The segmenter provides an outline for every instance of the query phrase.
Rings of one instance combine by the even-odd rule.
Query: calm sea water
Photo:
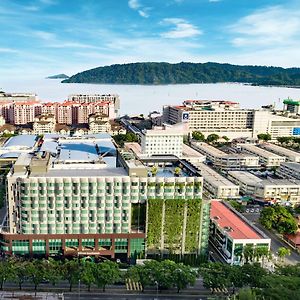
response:
[[[230,100],[240,102],[242,108],[258,108],[263,105],[271,104],[275,104],[278,109],[282,108],[282,100],[288,97],[299,100],[300,98],[300,89],[285,88],[277,87],[255,87],[232,83],[220,84],[195,84],[148,86],[138,85],[117,85],[95,84],[63,84],[58,80],[51,79],[23,80],[2,80],[0,82],[0,88],[7,92],[33,92],[37,93],[41,101],[56,101],[61,102],[65,100],[69,94],[76,93],[99,93],[101,94],[114,93],[120,94],[121,104],[120,114],[133,114],[142,113],[146,114],[154,110],[162,111],[162,105],[171,104],[178,104],[187,99]]]

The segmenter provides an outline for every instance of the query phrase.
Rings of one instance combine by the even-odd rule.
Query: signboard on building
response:
[[[182,122],[188,122],[189,118],[189,113],[187,112],[183,112],[182,117]]]

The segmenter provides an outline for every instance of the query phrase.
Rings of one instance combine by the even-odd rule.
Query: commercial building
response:
[[[246,245],[252,245],[254,249],[261,247],[271,250],[270,249],[271,240],[262,232],[251,224],[239,213],[233,209],[228,204],[214,200],[211,202],[210,221],[210,234],[209,241],[214,250],[217,251],[224,261],[229,264],[243,264],[243,250]]]
[[[228,171],[228,179],[235,183],[239,185],[241,192],[247,195],[252,195],[257,198],[268,201],[277,202],[293,205],[300,203],[300,180],[276,179],[272,178],[262,179],[248,172],[242,171]]]
[[[221,137],[226,136],[230,139],[245,137],[256,137],[261,133],[270,133],[273,140],[281,136],[296,136],[300,134],[300,119],[294,119],[278,115],[273,111],[269,109],[254,110],[252,109],[240,109],[238,103],[229,101],[188,100],[181,105],[177,106],[164,106],[163,111],[163,122],[171,124],[176,124],[184,121],[188,124],[190,132],[196,131],[200,131],[206,136],[210,134],[215,133]]]
[[[300,180],[300,164],[295,162],[284,162],[286,163],[282,163],[278,169],[277,168],[276,173],[279,177],[283,178],[292,179],[296,179]]]
[[[226,199],[240,198],[239,197],[239,186],[233,183],[208,166],[202,163],[198,163],[200,164],[195,164],[200,173],[203,178],[203,186],[206,191],[210,194],[211,198]]]
[[[202,179],[197,173],[193,176],[183,175],[179,178],[164,170],[160,171],[154,176],[146,165],[124,150],[117,152],[109,136],[105,134],[96,134],[83,137],[73,137],[54,135],[45,135],[43,144],[37,153],[21,153],[7,177],[7,202],[8,214],[7,227],[1,229],[1,248],[6,254],[25,255],[97,255],[125,259],[143,252],[147,255],[159,253],[206,253],[208,243],[209,215],[210,202],[202,199]]]
[[[259,145],[261,146],[260,147],[267,150],[268,151],[275,153],[282,156],[286,157],[288,161],[295,162],[300,162],[300,152],[298,152],[282,147],[272,143],[263,143]]]
[[[181,124],[178,126],[163,125],[162,127],[155,127],[150,130],[143,130],[141,137],[141,149],[142,153],[149,156],[158,155],[174,155],[178,157],[182,157],[183,134],[184,134],[183,128]]]
[[[247,155],[243,153],[235,154],[229,154],[222,151],[206,143],[202,142],[192,142],[191,145],[194,149],[196,149],[201,153],[207,157],[207,160],[213,163],[215,167],[226,170],[229,169],[255,169],[260,166],[259,161],[259,157],[254,155]]]
[[[280,164],[286,161],[286,157],[280,156],[278,155],[258,147],[255,145],[245,144],[241,144],[239,145],[243,152],[250,153],[250,154],[257,155],[261,164],[266,167],[276,167],[280,166]]]

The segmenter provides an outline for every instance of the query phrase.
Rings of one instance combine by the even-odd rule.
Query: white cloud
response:
[[[292,43],[298,42],[300,37],[300,11],[285,8],[278,6],[274,6],[261,10],[259,10],[247,16],[242,18],[235,24],[229,27],[229,30],[237,36],[232,39],[232,44],[239,47],[248,46],[269,46],[276,47],[279,45],[286,45]]]
[[[27,11],[30,11],[35,12],[40,10],[41,9],[37,6],[32,5],[30,6],[26,6],[23,8]]]
[[[223,1],[221,0],[209,0],[209,2],[214,3]]]
[[[129,0],[128,2],[128,6],[132,9],[136,10],[140,8],[141,6],[141,5],[138,0]]]
[[[143,18],[148,18],[149,16],[149,15],[146,11],[142,10],[139,10],[138,12],[140,16],[145,17]]]
[[[0,53],[19,53],[19,51],[15,49],[11,48],[0,48]]]
[[[136,10],[141,17],[147,18],[149,17],[149,13],[148,13],[151,9],[151,7],[146,7],[142,5],[139,1],[140,0],[129,0],[128,3],[128,5],[131,9]]]
[[[165,24],[173,25],[173,29],[169,31],[162,33],[161,36],[165,38],[175,39],[193,37],[197,36],[202,34],[203,32],[195,26],[183,19],[179,18],[165,18],[162,23]]]

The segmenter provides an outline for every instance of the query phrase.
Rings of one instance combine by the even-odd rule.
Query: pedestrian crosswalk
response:
[[[140,282],[136,282],[132,280],[129,278],[125,280],[126,288],[127,290],[132,291],[141,291],[143,290],[142,286]]]
[[[228,289],[225,287],[220,288],[222,287],[218,288],[210,288],[210,290],[212,294],[217,293],[229,294],[228,293]]]

